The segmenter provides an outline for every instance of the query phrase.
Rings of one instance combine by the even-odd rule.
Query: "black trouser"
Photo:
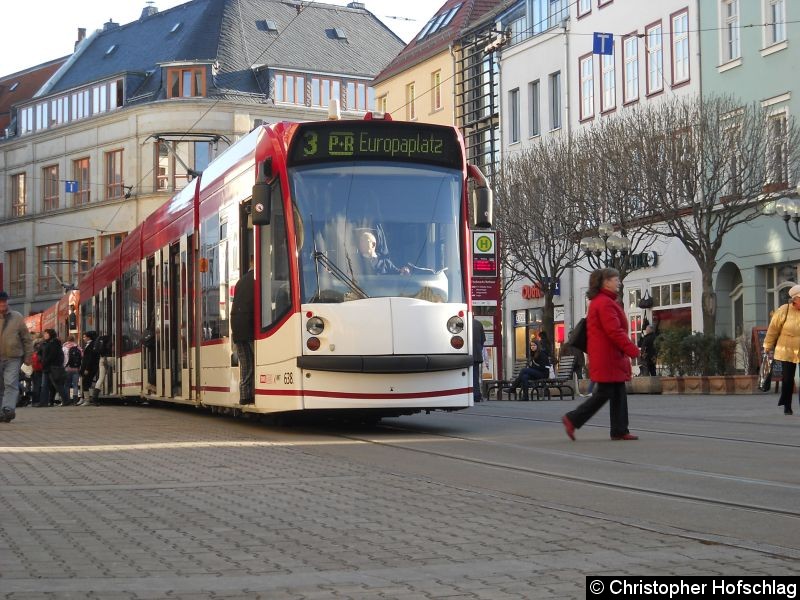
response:
[[[592,396],[572,411],[568,412],[567,417],[578,430],[608,401],[610,401],[610,436],[615,437],[629,433],[628,426],[627,394],[624,382],[612,383],[596,382]]]
[[[796,363],[784,361],[780,361],[782,366],[782,377],[780,397],[778,404],[778,406],[783,406],[785,412],[791,411],[792,397],[794,386],[794,379],[796,368]]]

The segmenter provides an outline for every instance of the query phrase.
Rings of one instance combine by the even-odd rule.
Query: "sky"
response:
[[[88,35],[110,19],[122,25],[138,19],[146,4],[146,0],[19,0],[13,3],[13,26],[8,22],[0,38],[0,76],[8,75],[45,62],[68,55],[72,52],[79,28],[86,28]],[[446,0],[361,0],[369,10],[406,42],[410,41]],[[183,3],[187,0],[155,0],[155,6],[162,11]],[[324,0],[329,4],[345,6],[350,0]]]

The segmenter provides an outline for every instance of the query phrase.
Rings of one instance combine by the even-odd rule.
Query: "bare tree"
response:
[[[577,240],[583,228],[583,218],[574,200],[575,194],[573,174],[578,167],[577,158],[567,138],[553,137],[548,140],[513,155],[505,161],[495,181],[497,227],[503,234],[501,260],[506,271],[518,278],[526,278],[539,283],[544,296],[543,327],[554,340],[554,297],[557,283],[567,269],[576,265],[582,259]]]
[[[766,203],[783,196],[792,181],[796,181],[800,154],[800,137],[797,127],[783,113],[775,115],[757,105],[743,105],[730,97],[687,97],[641,108],[621,117],[628,144],[628,161],[637,177],[636,194],[641,198],[642,222],[652,234],[677,238],[694,258],[701,272],[703,327],[705,333],[715,333],[716,297],[713,286],[713,275],[724,236],[740,225],[758,217]]]

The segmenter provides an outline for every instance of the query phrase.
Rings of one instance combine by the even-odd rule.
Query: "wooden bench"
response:
[[[496,399],[501,400],[506,387],[510,386],[518,376],[521,369],[526,366],[526,361],[515,361],[511,379],[509,380],[502,379],[488,380],[486,382],[486,395],[487,399],[491,399],[491,391],[496,390]],[[515,393],[513,392],[508,394],[511,395]]]
[[[575,356],[563,356],[559,362],[555,378],[535,380],[530,380],[531,391],[535,391],[537,400],[540,400],[542,395],[544,395],[544,399],[549,400],[551,397],[550,389],[558,389],[559,395],[563,398],[568,394],[574,401],[575,391],[573,381],[573,371]]]

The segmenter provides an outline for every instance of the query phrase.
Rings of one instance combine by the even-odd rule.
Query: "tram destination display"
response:
[[[452,128],[402,122],[374,121],[341,121],[326,123],[303,124],[298,127],[289,151],[289,165],[293,166],[317,162],[368,160],[406,161],[433,164],[459,169],[463,167],[462,150],[457,136]]]

